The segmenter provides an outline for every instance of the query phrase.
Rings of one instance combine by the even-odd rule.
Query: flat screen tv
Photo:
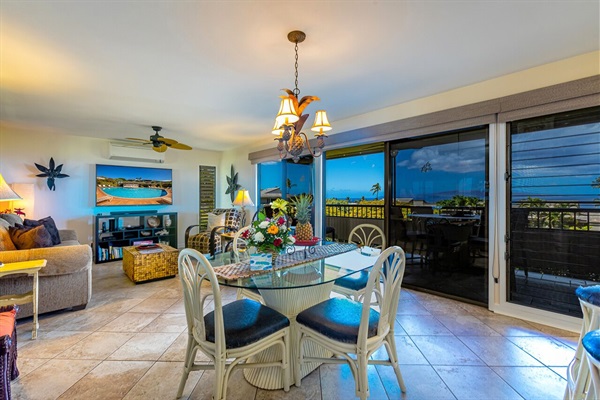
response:
[[[128,206],[151,205],[169,205],[173,204],[172,192],[172,169],[166,169],[126,166],[104,165],[96,164],[96,206]]]

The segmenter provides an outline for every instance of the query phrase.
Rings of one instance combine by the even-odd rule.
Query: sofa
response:
[[[84,309],[91,298],[92,290],[92,251],[90,246],[80,244],[74,230],[57,230],[57,234],[60,238],[60,243],[49,247],[9,250],[5,249],[15,247],[12,243],[7,247],[6,242],[10,226],[16,226],[24,221],[16,214],[0,214],[0,244],[0,260],[5,263],[42,259],[48,260],[46,266],[39,271],[38,303],[38,314],[67,309]],[[32,290],[32,277],[22,274],[18,275],[11,275],[0,278],[0,294],[22,294]],[[33,314],[32,303],[20,305],[19,318],[29,317]]]

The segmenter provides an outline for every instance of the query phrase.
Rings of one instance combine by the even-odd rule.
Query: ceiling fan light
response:
[[[314,123],[311,129],[312,131],[321,133],[324,132],[331,130],[332,128],[328,120],[325,110],[320,110],[316,112],[315,117]]]

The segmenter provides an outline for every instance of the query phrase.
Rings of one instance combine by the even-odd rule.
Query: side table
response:
[[[0,277],[2,277],[14,274],[26,274],[33,277],[33,286],[32,291],[22,294],[10,294],[0,296],[0,306],[18,304],[16,305],[26,304],[31,302],[33,306],[33,318],[32,339],[36,339],[39,326],[38,321],[38,274],[40,269],[46,266],[46,259],[34,260],[10,263],[3,264],[0,268]]]

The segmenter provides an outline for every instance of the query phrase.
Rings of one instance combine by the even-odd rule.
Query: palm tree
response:
[[[380,185],[379,183],[375,183],[370,190],[370,192],[376,195],[376,200],[378,200],[378,193],[382,190]]]

